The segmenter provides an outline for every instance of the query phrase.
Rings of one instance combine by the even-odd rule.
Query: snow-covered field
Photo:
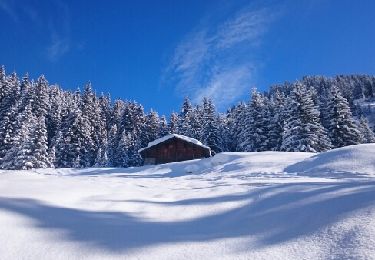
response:
[[[49,169],[30,171],[0,171],[0,259],[206,259],[375,259],[375,143],[343,148],[320,154],[267,152],[259,153],[222,153],[212,158],[185,162],[125,169]]]

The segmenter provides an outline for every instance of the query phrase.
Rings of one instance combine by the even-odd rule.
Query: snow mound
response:
[[[301,161],[314,155],[316,153],[296,152],[275,152],[269,151],[267,152],[225,152],[217,154],[211,158],[211,165],[214,167],[223,169],[218,172],[225,172],[225,174],[236,173],[247,174],[249,175],[262,173],[267,174],[271,174],[284,173],[286,167]]]
[[[286,168],[286,172],[291,173],[298,173],[298,175],[312,175],[316,176],[320,175],[325,176],[331,175],[336,176],[358,177],[363,176],[375,176],[375,144],[362,144],[360,145],[355,145],[331,150],[327,152],[321,153],[290,166]]]

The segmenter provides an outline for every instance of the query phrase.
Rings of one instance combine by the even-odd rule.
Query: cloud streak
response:
[[[17,13],[14,6],[14,2],[13,1],[5,0],[0,0],[0,10],[2,10],[6,13],[12,18],[14,22],[18,22],[19,21]]]
[[[168,84],[173,84],[177,93],[184,96],[190,96],[195,102],[199,102],[202,97],[211,97],[220,109],[232,103],[248,89],[253,82],[257,69],[254,52],[261,45],[262,39],[274,17],[273,13],[268,9],[260,9],[254,10],[248,7],[240,10],[225,20],[219,23],[201,26],[197,28],[187,35],[184,39],[175,49],[173,56],[162,77],[162,82]]]
[[[27,2],[20,4],[13,0],[0,0],[0,10],[7,14],[13,21],[13,22],[22,26],[26,24],[32,28],[37,33],[42,33],[48,35],[49,39],[47,40],[41,40],[41,46],[44,46],[44,55],[49,61],[54,62],[60,59],[64,55],[70,51],[71,47],[70,13],[67,4],[60,0],[46,0],[33,3],[31,2]],[[49,12],[47,13],[42,10],[42,6],[49,6]]]
[[[71,44],[70,15],[69,8],[64,2],[60,1],[55,1],[55,10],[59,10],[58,19],[50,19],[49,24],[50,42],[46,49],[47,53],[48,60],[55,62],[68,52],[71,48]]]

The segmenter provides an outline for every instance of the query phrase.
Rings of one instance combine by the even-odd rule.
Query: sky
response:
[[[0,0],[0,64],[4,64],[8,73],[15,71],[20,76],[28,72],[32,79],[44,74],[50,84],[57,84],[67,90],[82,89],[89,81],[98,93],[110,93],[112,99],[120,98],[140,102],[148,112],[151,108],[167,116],[173,111],[178,112],[184,97],[188,97],[196,104],[205,96],[214,100],[218,110],[222,112],[239,101],[248,99],[252,88],[256,87],[260,91],[267,90],[271,85],[288,81],[292,82],[306,75],[375,74],[375,1],[369,0],[354,1],[350,0],[265,0],[261,1],[187,0],[88,1],[38,0]]]

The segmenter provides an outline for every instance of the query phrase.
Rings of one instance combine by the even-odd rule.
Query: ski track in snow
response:
[[[375,144],[346,147],[321,154],[268,152],[258,153],[221,153],[212,158],[160,165],[123,169],[40,169],[32,171],[0,171],[0,259],[254,259],[375,259],[375,162],[373,158]]]

